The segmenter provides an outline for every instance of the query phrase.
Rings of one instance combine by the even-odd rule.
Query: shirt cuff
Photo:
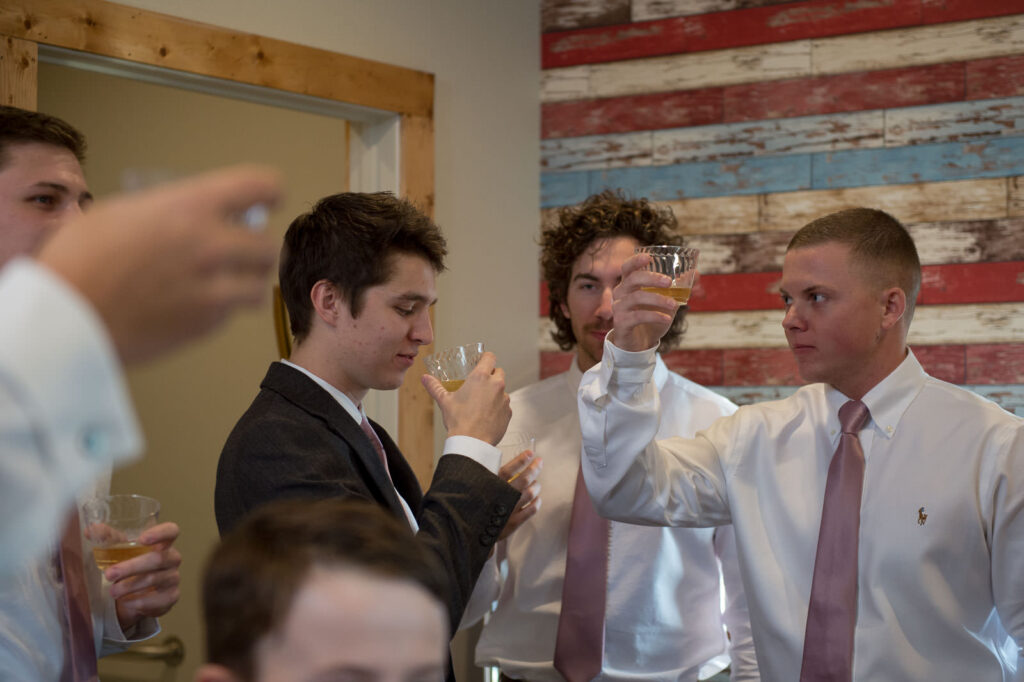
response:
[[[631,384],[645,384],[651,381],[656,365],[656,356],[657,346],[644,350],[635,352],[624,350],[616,346],[610,339],[606,337],[601,372],[606,381],[615,381],[618,385]]]
[[[497,474],[501,463],[501,453],[500,449],[474,437],[457,435],[446,438],[442,455],[457,454],[470,458],[486,468],[492,473]]]

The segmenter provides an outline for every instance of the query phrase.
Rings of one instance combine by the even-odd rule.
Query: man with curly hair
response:
[[[539,481],[545,492],[543,507],[513,535],[503,541],[481,575],[462,625],[479,620],[496,599],[498,604],[485,624],[476,653],[477,664],[500,667],[503,678],[535,681],[582,680],[698,680],[713,676],[732,662],[732,680],[759,680],[730,527],[699,529],[651,528],[598,520],[580,479],[581,432],[576,405],[577,390],[584,371],[601,362],[605,335],[613,328],[612,289],[620,282],[622,265],[640,245],[682,243],[673,214],[642,199],[633,200],[605,191],[560,212],[557,223],[541,232],[543,275],[548,284],[554,339],[563,350],[575,349],[575,358],[567,371],[516,391],[511,396],[513,415],[505,440],[524,435],[535,439],[535,449],[544,465]],[[655,375],[663,409],[660,434],[691,434],[737,409],[728,400],[668,370],[660,357]],[[566,606],[574,596],[562,587],[577,585],[575,562],[605,568],[604,588],[583,595],[589,601],[604,602],[604,630],[571,653],[567,647],[574,630]],[[579,515],[596,519],[602,531],[581,548],[598,556],[578,557],[574,541]],[[682,336],[685,311],[681,308],[661,346],[667,349]],[[721,584],[728,590],[724,615]],[[567,663],[573,655],[582,666]]]

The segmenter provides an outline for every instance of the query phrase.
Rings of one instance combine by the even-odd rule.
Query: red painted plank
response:
[[[575,356],[574,352],[545,351],[541,351],[540,356],[540,378],[544,379],[568,370]]]
[[[971,100],[1015,96],[1024,94],[1024,55],[970,61],[966,63],[966,99]]]
[[[922,271],[922,286],[918,301],[919,305],[1013,302],[1024,301],[1024,261],[960,263],[923,266]],[[689,303],[690,310],[698,312],[783,309],[778,287],[782,274],[777,271],[719,274],[700,274],[695,284]],[[540,317],[548,316],[547,284],[540,282]]]
[[[939,345],[931,346],[921,345],[912,347],[915,356],[929,374],[938,379],[952,383],[961,384],[965,383],[966,370],[965,365],[965,345]]]
[[[966,384],[1024,384],[1024,344],[986,344],[966,347]]]
[[[721,385],[730,386],[792,385],[803,384],[795,359],[788,348],[748,348],[746,349],[725,349],[723,360],[723,381]]]
[[[722,88],[708,88],[692,90],[601,99],[543,103],[542,108],[542,138],[547,139],[643,130],[650,130],[711,124],[722,122]]]
[[[542,69],[656,56],[722,49],[919,25],[922,17],[919,0],[878,0],[866,3],[861,0],[809,0],[800,2],[727,11],[547,34],[542,35]]]
[[[702,385],[721,385],[723,377],[723,351],[719,349],[702,349],[698,350],[674,350],[662,355],[668,368]]]
[[[1011,261],[1007,262],[931,265],[923,267],[921,295],[918,300],[920,304],[992,303],[1024,301],[1024,261]]]
[[[694,287],[689,303],[690,310],[698,312],[741,310],[758,310],[783,308],[778,288],[781,278],[781,272],[767,272],[699,275]]]
[[[733,86],[623,97],[546,103],[542,105],[542,135],[544,139],[675,128],[720,123],[924,105],[964,100],[965,94],[965,62],[746,84]],[[979,60],[979,62],[1001,62],[985,70],[976,68],[976,88],[979,93],[992,92],[1000,73],[1011,68],[1005,60]],[[973,99],[998,96],[994,94],[980,94]]]
[[[922,0],[922,19],[924,24],[934,24],[1024,13],[1024,0]]]
[[[913,106],[962,100],[965,92],[964,62],[917,67],[852,73],[840,75],[745,84],[726,87],[723,94],[723,122],[733,122]]]

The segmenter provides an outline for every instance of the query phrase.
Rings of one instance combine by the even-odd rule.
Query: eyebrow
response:
[[[594,275],[590,273],[579,273],[573,277],[571,281],[575,281],[579,279],[584,279],[594,281],[599,281],[599,279]]]
[[[44,181],[40,181],[31,186],[33,188],[48,188],[57,191],[61,193],[70,195],[71,193],[70,189],[66,186],[60,183]],[[93,194],[87,190],[79,194],[79,201],[84,200],[93,200],[94,198]]]
[[[438,299],[436,297],[431,299],[421,294],[411,293],[398,294],[394,299],[412,302],[422,302],[428,305],[432,305],[436,303]]]

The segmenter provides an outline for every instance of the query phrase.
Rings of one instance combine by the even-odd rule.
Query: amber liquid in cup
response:
[[[672,298],[682,305],[687,303],[691,293],[692,287],[641,287],[642,291],[655,293]]]
[[[452,392],[457,390],[465,383],[465,379],[458,379],[456,380],[442,380],[441,382],[443,386],[447,391]]]
[[[97,547],[93,548],[93,554],[94,560],[101,571],[117,563],[128,560],[152,551],[153,547],[149,545],[144,545],[134,542],[127,542],[105,547]]]

